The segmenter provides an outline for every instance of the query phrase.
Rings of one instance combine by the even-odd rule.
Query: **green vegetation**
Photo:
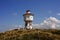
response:
[[[37,29],[33,30],[23,30],[13,29],[15,30],[8,31],[1,33],[0,34],[0,40],[60,40],[60,30],[48,29],[47,31],[46,29],[44,30]]]

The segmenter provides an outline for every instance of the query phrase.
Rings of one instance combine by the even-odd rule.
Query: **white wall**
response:
[[[31,14],[30,16],[26,16],[25,20],[33,20],[33,16]]]

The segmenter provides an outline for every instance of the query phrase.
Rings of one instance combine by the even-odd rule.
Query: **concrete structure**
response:
[[[25,29],[32,29],[32,23],[34,14],[31,13],[29,9],[28,11],[27,9],[26,14],[23,14],[25,23]]]

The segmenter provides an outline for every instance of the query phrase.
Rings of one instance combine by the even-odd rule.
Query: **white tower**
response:
[[[34,14],[31,13],[29,9],[28,11],[27,9],[26,14],[23,14],[25,23],[25,29],[32,29],[32,23]]]

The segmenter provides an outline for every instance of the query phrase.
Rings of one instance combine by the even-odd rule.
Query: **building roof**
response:
[[[30,10],[27,10],[25,15],[24,13],[23,16],[28,15],[33,15],[31,16],[35,15],[31,13]]]

